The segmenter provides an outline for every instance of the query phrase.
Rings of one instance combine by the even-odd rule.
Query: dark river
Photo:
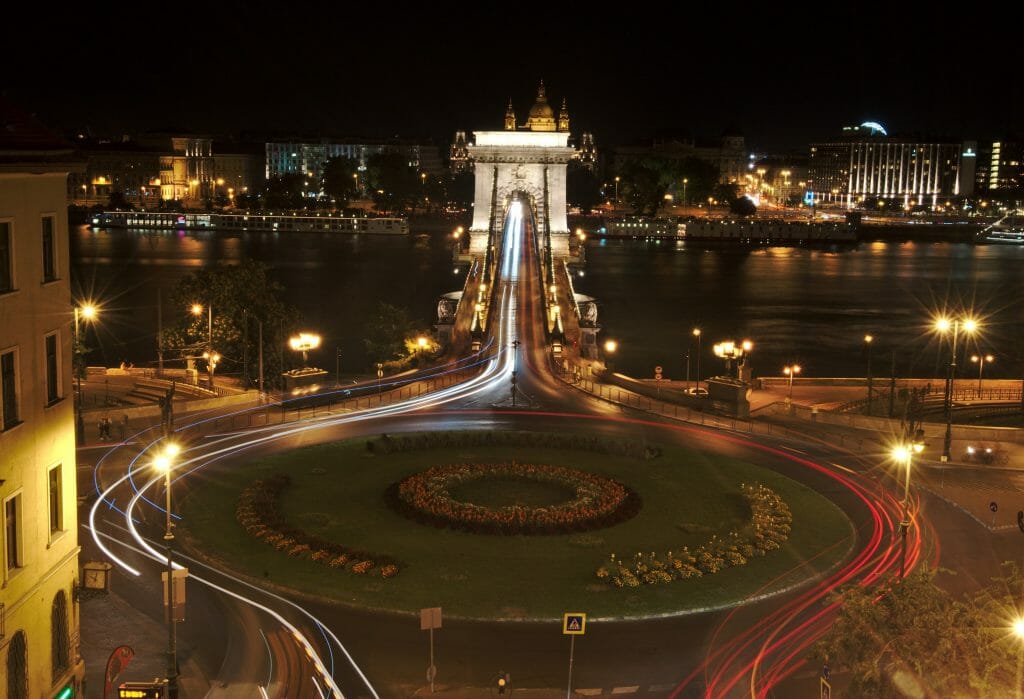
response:
[[[584,275],[576,278],[577,291],[598,297],[600,325],[620,343],[615,368],[640,376],[650,376],[658,364],[669,378],[684,378],[688,347],[694,354],[692,373],[696,373],[696,345],[690,333],[695,326],[702,329],[701,374],[721,373],[723,364],[711,354],[715,342],[750,338],[755,344],[751,359],[755,375],[779,375],[784,364],[795,361],[803,367],[802,376],[864,376],[866,365],[863,336],[873,334],[872,363],[875,376],[887,376],[895,352],[898,375],[939,376],[949,355],[929,329],[929,318],[942,309],[973,312],[982,322],[982,332],[969,340],[960,375],[973,375],[969,355],[979,350],[996,356],[984,375],[1014,379],[1024,374],[1024,246],[976,246],[947,243],[869,243],[832,250],[796,248],[709,249],[652,243],[590,240]],[[96,348],[89,362],[116,365],[125,359],[140,367],[155,364],[158,288],[163,290],[165,323],[173,313],[188,311],[169,307],[170,292],[179,278],[202,266],[254,258],[268,263],[287,291],[287,301],[299,309],[305,327],[323,335],[323,347],[310,358],[333,372],[336,347],[341,347],[343,373],[365,370],[361,331],[378,300],[406,307],[424,330],[434,322],[437,295],[460,288],[463,274],[453,274],[447,236],[441,233],[400,236],[362,236],[317,234],[144,232],[117,230],[95,232],[80,226],[72,229],[73,284],[76,293],[96,297],[106,309],[92,344]]]

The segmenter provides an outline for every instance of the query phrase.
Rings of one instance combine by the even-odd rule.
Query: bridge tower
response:
[[[539,86],[536,100],[525,124],[517,128],[511,103],[506,112],[504,131],[474,131],[475,143],[467,146],[469,159],[474,163],[475,181],[474,214],[469,234],[469,252],[473,255],[485,256],[487,250],[489,234],[492,229],[500,230],[505,211],[514,193],[525,193],[536,217],[538,241],[542,247],[550,239],[552,257],[559,259],[569,255],[566,195],[566,169],[568,161],[574,157],[575,149],[569,145],[568,110],[564,100],[557,121],[554,111],[548,103],[545,88],[542,81]]]

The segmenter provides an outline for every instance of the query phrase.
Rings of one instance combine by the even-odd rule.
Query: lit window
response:
[[[2,421],[3,429],[9,429],[19,423],[17,374],[16,376],[16,360],[15,351],[11,350],[0,355],[0,410],[2,410]]]
[[[5,565],[8,573],[23,566],[21,531],[21,494],[8,498],[4,503],[4,535]]]
[[[58,532],[63,530],[62,493],[62,476],[61,472],[62,466],[59,464],[50,469],[48,476],[49,512],[50,530],[51,534]]]
[[[61,397],[58,352],[58,335],[55,333],[46,336],[44,341],[45,349],[45,364],[47,405],[50,405],[58,401]]]
[[[14,290],[13,269],[13,258],[11,234],[11,227],[9,222],[0,222],[0,293]]]

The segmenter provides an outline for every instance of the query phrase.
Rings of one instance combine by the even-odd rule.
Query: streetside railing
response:
[[[589,374],[588,368],[566,360],[564,366],[558,366],[553,360],[548,363],[553,375],[565,384],[599,399],[627,408],[631,408],[662,417],[697,425],[752,435],[782,437],[806,441],[807,434],[770,422],[725,416],[703,411],[641,395],[619,387],[596,381]],[[841,447],[861,451],[867,446],[873,449],[877,448],[877,441],[856,436],[839,434],[830,437],[831,442]]]

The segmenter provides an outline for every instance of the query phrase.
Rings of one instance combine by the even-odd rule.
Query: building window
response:
[[[55,238],[55,217],[51,216],[44,216],[42,219],[42,245],[43,281],[46,282],[54,281],[57,277],[56,251]]]
[[[21,546],[20,518],[21,514],[21,494],[12,497],[4,502],[4,536],[6,569],[9,573],[23,565]]]
[[[0,293],[8,292],[14,290],[13,269],[13,256],[11,234],[11,226],[9,222],[0,222]]]
[[[15,351],[11,350],[0,355],[0,409],[2,409],[2,421],[3,429],[9,429],[19,423],[17,382],[16,369],[16,360]]]
[[[51,534],[58,532],[63,530],[62,495],[62,466],[58,464],[49,470],[48,478],[49,490],[49,512],[50,530]]]
[[[27,650],[27,644],[24,631],[18,631],[12,638],[7,650],[7,699],[27,699],[28,695]]]
[[[61,680],[69,668],[70,664],[70,641],[67,604],[65,592],[61,589],[54,598],[51,613],[52,655],[52,681],[55,685]]]
[[[47,405],[52,405],[61,398],[58,353],[58,335],[55,333],[46,336],[44,341],[45,349],[45,370]]]

